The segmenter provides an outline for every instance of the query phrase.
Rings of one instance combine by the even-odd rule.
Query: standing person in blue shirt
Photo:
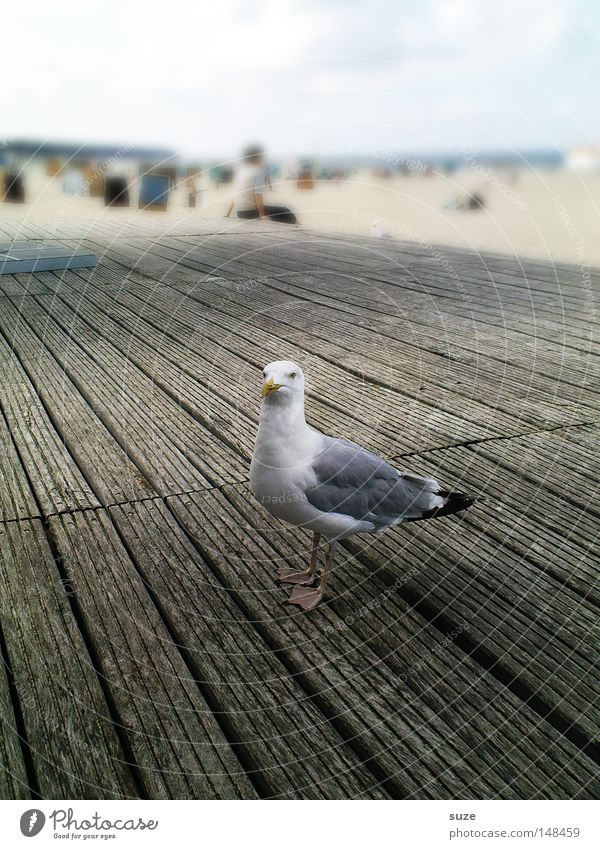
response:
[[[235,207],[238,218],[249,219],[269,219],[275,222],[294,224],[298,223],[296,217],[290,209],[284,206],[278,206],[265,203],[264,198],[266,192],[271,189],[268,171],[265,162],[264,151],[259,146],[251,146],[244,151],[241,165],[236,176],[234,187],[234,195],[226,215],[229,217]]]

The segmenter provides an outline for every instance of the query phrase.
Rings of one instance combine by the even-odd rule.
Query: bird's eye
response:
[[[297,373],[295,372],[291,372],[289,375],[289,376],[291,379],[295,379],[297,377]]]

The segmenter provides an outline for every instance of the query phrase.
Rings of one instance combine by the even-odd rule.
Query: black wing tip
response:
[[[441,507],[434,508],[425,512],[420,517],[416,517],[411,521],[432,519],[454,514],[458,513],[470,508],[476,501],[475,497],[470,496],[465,493],[440,490],[437,494],[443,497],[445,501]]]
[[[470,508],[476,502],[475,498],[465,493],[459,492],[440,491],[438,494],[445,498],[444,504],[439,508],[430,511],[431,517],[437,517],[457,513]]]

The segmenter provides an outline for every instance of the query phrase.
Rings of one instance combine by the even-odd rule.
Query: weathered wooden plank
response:
[[[258,781],[263,795],[272,798],[381,798],[386,796],[376,780],[330,726],[270,646],[259,637],[254,626],[231,601],[227,588],[222,586],[162,503],[150,501],[112,508],[110,513],[148,586],[159,601],[161,610],[178,645],[185,647],[188,663],[210,698],[212,708],[230,729],[235,748],[243,762],[252,764],[252,777]]]
[[[366,319],[358,311],[347,317],[309,301],[305,307],[297,300],[291,305],[295,285],[287,287],[286,297],[268,297],[268,287],[254,287],[244,297],[244,306],[227,304],[225,309],[233,315],[247,311],[250,323],[253,309],[261,318],[261,327],[310,349],[331,363],[340,363],[358,377],[365,374],[399,393],[398,405],[405,404],[407,400],[438,409],[450,418],[459,410],[466,417],[486,426],[490,434],[518,432],[528,425],[570,423],[574,416],[584,421],[594,415],[598,398],[583,388],[581,378],[575,390],[563,392],[563,385],[555,379],[545,381],[529,371],[518,384],[508,378],[504,364],[500,375],[497,363],[495,369],[480,367],[479,362],[466,363],[462,355],[439,350],[440,356],[427,356],[418,343],[408,344],[402,341],[413,334],[412,313],[410,322],[393,317]],[[194,291],[194,299],[209,301],[198,286]],[[451,349],[447,334],[443,348]],[[563,396],[559,405],[555,400],[557,393]]]
[[[71,589],[81,609],[81,614],[94,645],[99,671],[109,688],[136,764],[151,798],[253,798],[255,794],[250,782],[236,759],[156,609],[106,513],[100,510],[69,514],[51,519],[50,525]]]
[[[159,493],[196,489],[246,477],[247,468],[233,451],[215,439],[214,435],[184,411],[143,373],[95,330],[69,313],[64,319],[64,325],[55,321],[34,298],[21,313],[33,329],[43,335],[47,346],[71,380],[115,438]]]
[[[159,256],[172,257],[185,248],[185,262],[202,264],[208,257],[211,262],[234,266],[238,264],[248,267],[259,265],[265,270],[298,270],[299,265],[305,269],[326,268],[333,265],[342,272],[351,273],[358,266],[368,265],[373,268],[389,269],[395,264],[378,251],[378,242],[372,241],[367,245],[341,245],[337,240],[330,240],[326,234],[312,234],[295,231],[285,233],[280,230],[279,234],[240,233],[233,237],[226,238],[218,234],[200,238],[193,236],[171,238],[167,236],[159,237],[152,246],[152,252]]]
[[[518,408],[519,416],[523,415],[534,422],[539,420],[542,415],[544,422],[548,420],[548,416],[551,415],[550,421],[556,421],[558,415],[558,421],[564,422],[566,416],[569,421],[571,416],[568,406],[566,408],[563,400],[558,410],[554,396],[558,387],[555,385],[553,396],[549,399],[547,394],[537,393],[524,383],[522,384],[524,397],[521,400]],[[502,394],[506,394],[506,377],[504,369],[500,376],[501,380],[499,391]],[[464,390],[461,392],[457,378],[454,378],[454,382],[457,389],[457,393],[459,397],[464,394]],[[369,346],[365,345],[365,350],[361,352],[361,360],[363,355],[368,358],[368,354]],[[398,360],[399,350],[394,350],[394,368]],[[430,375],[426,374],[425,378],[427,385],[427,392],[431,383]],[[580,398],[577,411],[585,414],[585,409],[581,410]],[[354,328],[353,335],[360,334],[360,329]],[[482,387],[480,394],[485,396],[485,387]],[[532,374],[525,375],[531,383]],[[484,380],[489,381],[488,374],[484,374]],[[493,412],[494,405],[490,403],[490,412]],[[532,418],[531,413],[535,409],[536,413]],[[478,371],[474,369],[474,375],[479,375]],[[223,304],[227,302],[227,298],[223,298]],[[323,344],[317,340],[316,345]],[[512,401],[513,409],[515,406],[514,401]],[[581,390],[579,392],[575,394],[581,394]],[[460,368],[463,369],[463,363]],[[562,385],[560,390],[562,394]],[[313,348],[315,343],[313,340]],[[489,392],[489,384],[487,388]]]
[[[442,254],[429,256],[423,251],[420,257],[412,253],[406,261],[386,260],[371,243],[350,263],[345,263],[345,251],[323,240],[320,244],[312,245],[304,241],[298,246],[287,241],[272,247],[257,240],[250,242],[212,237],[194,245],[191,238],[183,240],[188,246],[187,250],[179,251],[179,263],[203,272],[209,263],[226,275],[249,276],[267,272],[271,276],[277,276],[283,272],[294,273],[346,272],[348,277],[363,271],[372,280],[382,279],[405,286],[416,283],[422,289],[424,285],[445,298],[453,298],[462,303],[468,295],[470,303],[479,306],[484,303],[498,307],[501,303],[504,314],[519,303],[531,307],[534,299],[538,309],[549,308],[555,312],[563,308],[566,301],[574,308],[578,307],[583,318],[585,298],[580,286],[572,290],[560,291],[560,285],[539,289],[521,272],[508,280],[516,285],[496,284],[496,274],[488,270],[481,276],[470,275],[469,267],[464,258],[470,256],[465,252],[450,263]],[[164,244],[165,240],[161,239],[152,245],[148,253],[157,259],[169,257],[173,263],[177,261],[177,251]]]
[[[453,622],[466,622],[476,645],[511,678],[518,681],[545,704],[548,712],[554,711],[588,740],[593,739],[598,720],[597,681],[594,670],[597,663],[597,611],[580,596],[568,592],[562,583],[530,565],[507,547],[501,548],[481,530],[459,519],[441,519],[434,523],[420,523],[417,529],[408,528],[370,540],[350,540],[344,545],[370,569],[384,569],[391,575],[407,574],[406,587],[415,598],[424,599],[433,611],[444,615]],[[401,543],[395,536],[402,534]]]
[[[13,439],[23,465],[31,482],[41,509],[46,515],[71,509],[79,509],[97,506],[98,502],[51,422],[32,384],[15,357],[4,359],[3,370],[3,379],[0,385],[0,402]],[[0,338],[0,349],[5,348],[4,340]]]
[[[562,327],[545,335],[545,323],[530,304],[520,305],[517,315],[519,321],[526,322],[526,327],[518,332],[513,329],[506,312],[502,304],[493,313],[481,315],[478,311],[482,296],[478,293],[465,303],[457,302],[457,307],[446,298],[415,284],[414,289],[403,288],[385,281],[373,280],[362,273],[350,279],[335,273],[315,273],[281,274],[265,279],[266,286],[282,289],[293,287],[293,297],[308,297],[333,309],[355,317],[358,329],[364,319],[371,315],[382,321],[382,331],[386,330],[386,318],[392,322],[397,315],[410,318],[410,332],[397,337],[389,336],[411,346],[418,340],[418,344],[427,347],[427,336],[432,336],[438,323],[437,337],[446,350],[456,347],[472,348],[474,330],[482,340],[480,355],[485,358],[488,347],[495,348],[505,360],[513,357],[515,351],[528,350],[534,345],[542,356],[546,348],[555,354],[559,351],[565,355],[581,357],[581,351],[589,352],[589,341],[570,351],[569,339],[565,337],[565,325],[577,327],[578,333],[569,338],[578,341],[585,333],[589,338],[589,323],[579,325],[569,313],[552,311],[551,318],[562,317]],[[532,325],[536,327],[535,337],[530,333]],[[252,291],[262,291],[257,285]]]
[[[560,281],[567,287],[572,286],[576,289],[580,288],[582,270],[580,266],[562,262],[558,263],[527,257],[513,257],[506,254],[488,251],[482,252],[473,252],[451,246],[434,246],[440,249],[444,257],[456,261],[480,275],[481,279],[489,279],[491,273],[502,275],[501,282],[507,285],[512,284],[522,288],[524,280],[544,283],[548,291],[556,292],[556,286]],[[400,243],[399,245],[383,246],[384,252],[387,256],[390,248],[392,253],[397,250],[409,257],[411,262],[423,260],[423,250],[411,243]],[[600,282],[600,278],[596,269],[590,269],[590,281],[597,286]]]
[[[408,270],[426,268],[440,275],[446,274],[449,268],[460,267],[467,277],[482,283],[492,283],[496,281],[503,286],[510,286],[521,291],[526,287],[532,290],[554,294],[560,286],[568,293],[581,295],[582,271],[580,267],[566,263],[555,263],[520,257],[513,258],[505,254],[467,250],[447,245],[428,245],[405,242],[375,242],[371,239],[358,236],[351,239],[352,243],[362,254],[362,265],[368,265],[369,254],[374,254],[388,261],[390,266],[403,267]],[[349,239],[344,237],[327,235],[327,243],[333,247],[337,242],[339,254],[346,249]],[[600,282],[600,277],[595,269],[590,269],[590,281],[597,289]],[[321,244],[317,244],[315,250],[322,256]],[[189,243],[190,236],[182,240]]]
[[[382,432],[398,434],[399,422],[393,413],[395,408],[402,408],[404,421],[408,412],[418,418],[423,427],[438,430],[443,439],[450,439],[452,433],[464,430],[467,422],[471,433],[476,432],[478,437],[509,432],[515,427],[515,418],[490,404],[484,405],[467,393],[462,391],[460,405],[447,396],[447,389],[436,392],[435,384],[419,359],[407,357],[406,351],[392,361],[391,353],[381,339],[379,323],[372,324],[363,318],[360,323],[370,357],[354,356],[353,382],[358,376],[368,383],[369,401],[352,410],[353,417]],[[361,327],[357,329],[347,321],[340,321],[340,314],[310,306],[298,299],[292,302],[289,297],[265,297],[257,287],[250,287],[242,300],[206,294],[197,286],[189,297],[224,315],[215,319],[234,326],[234,335],[244,337],[246,328],[251,329],[256,342],[267,332],[279,347],[293,345],[298,359],[304,361],[308,346],[311,356],[311,373],[316,383],[325,371],[330,385],[326,397],[336,401],[339,407],[348,406],[349,400],[341,380],[353,363],[348,349],[356,351],[360,346]],[[369,367],[371,357],[379,366],[379,374],[373,373]],[[446,363],[438,358],[435,368],[438,373],[445,368]],[[403,381],[398,367],[404,360],[405,376]],[[377,411],[376,417],[369,416],[371,406]],[[395,332],[402,336],[402,327],[396,325]],[[427,391],[420,391],[423,384],[427,384]]]
[[[191,281],[197,280],[198,273],[197,269],[190,269],[180,268],[176,261],[154,256],[146,249],[132,247],[127,243],[121,241],[105,248],[104,255],[120,264],[123,268],[137,271],[157,281],[168,280],[171,274],[176,270]],[[207,270],[211,267],[207,265]]]
[[[182,344],[174,333],[167,336],[168,327],[160,329],[142,319],[140,315],[124,308],[103,293],[95,296],[75,297],[63,289],[59,297],[79,316],[96,328],[125,356],[146,374],[158,386],[234,451],[250,458],[256,430],[256,417],[252,418],[239,406],[231,383],[223,380],[223,372],[217,363],[212,363],[199,357],[196,348],[204,348],[204,340],[198,337],[186,340],[188,347]],[[102,304],[102,310],[95,307],[96,303]]]
[[[555,287],[551,295],[540,295],[519,281],[520,289],[509,289],[505,286],[495,287],[493,279],[482,280],[465,278],[464,269],[460,265],[449,273],[443,268],[431,263],[424,263],[382,271],[366,258],[362,263],[357,263],[352,274],[343,275],[343,279],[352,287],[353,278],[362,277],[369,281],[369,289],[385,290],[388,283],[392,288],[389,292],[391,304],[402,292],[402,299],[409,292],[427,293],[439,300],[449,309],[455,303],[459,309],[468,305],[468,315],[478,314],[483,320],[491,318],[485,313],[493,310],[495,323],[506,322],[514,308],[516,314],[522,316],[524,307],[535,318],[546,316],[552,318],[563,310],[565,305],[565,294],[558,302]],[[216,258],[211,261],[223,276],[238,276],[255,277],[266,272],[269,277],[277,277],[308,273],[320,276],[323,272],[332,273],[342,280],[339,255],[332,254],[327,262],[316,264],[307,261],[307,247],[303,245],[301,258],[293,266],[288,263],[286,250],[280,250],[270,263],[264,251],[239,253],[228,251],[226,245],[224,256],[228,261],[224,264]],[[587,318],[581,292],[579,292],[579,313],[573,308],[571,315],[587,325]],[[183,264],[197,265],[184,257]],[[238,255],[243,257],[243,263],[238,262]],[[202,254],[206,253],[203,245]]]
[[[322,309],[310,306],[309,320],[299,328],[292,323],[302,314],[299,309],[307,275],[295,275],[293,279],[293,314],[279,335],[287,346],[287,337],[297,337],[301,343],[308,339],[312,350],[337,361],[361,376],[367,361],[369,373],[379,381],[401,389],[411,397],[426,398],[430,404],[439,398],[451,405],[453,397],[460,399],[460,407],[477,405],[488,421],[493,410],[502,410],[496,417],[507,433],[510,426],[502,423],[502,414],[510,413],[517,422],[521,419],[537,424],[562,424],[589,419],[598,404],[598,393],[583,374],[581,364],[577,370],[568,366],[564,350],[560,351],[561,369],[555,369],[555,357],[545,357],[538,343],[533,357],[529,348],[515,361],[516,341],[512,340],[493,349],[491,330],[481,339],[481,329],[475,327],[467,335],[463,323],[446,326],[451,317],[446,313],[438,333],[439,340],[428,338],[439,310],[428,308],[420,324],[416,310],[411,307],[408,334],[399,331],[393,314],[380,317],[371,329],[358,310],[346,314],[338,309],[348,295],[344,289],[334,292],[335,298],[319,292],[319,299],[335,309],[334,318],[345,331],[335,335],[335,343],[331,342],[330,324],[324,324],[325,332],[319,335],[316,329]],[[273,281],[255,281],[232,284],[214,284],[211,280],[196,280],[192,285],[196,297],[214,290],[223,300],[217,303],[221,311],[233,300],[239,300],[238,286],[242,286],[243,300],[249,302],[264,298],[267,289],[284,285]],[[129,280],[120,280],[119,289],[132,288],[140,292],[150,289],[148,280],[135,276]],[[181,298],[177,304],[169,291],[169,328],[175,311],[179,315],[189,310],[189,304]],[[331,290],[337,275],[329,275],[319,283]],[[178,290],[188,292],[191,285],[174,280]],[[269,313],[257,306],[262,324]],[[418,358],[419,380],[415,384],[415,357]],[[290,300],[286,298],[283,316],[290,312]],[[492,331],[497,335],[503,331],[496,326]],[[250,312],[247,317],[251,323],[254,314]],[[102,270],[96,279],[103,281]],[[590,369],[587,360],[582,367]],[[352,282],[344,280],[348,288]]]
[[[227,283],[223,283],[220,294],[221,300],[217,301],[218,307],[226,309],[231,306],[233,301],[237,307],[237,303],[242,297],[245,302],[255,299],[264,292],[265,288],[263,284],[259,285],[252,281],[236,296],[236,289],[230,292],[227,291]],[[393,352],[393,359],[394,365],[407,359],[407,353],[411,348],[412,327],[406,340],[406,334],[399,334],[396,327],[395,337],[402,336],[401,343],[397,343],[391,331],[387,334],[385,344],[390,347],[389,353]],[[433,370],[431,374],[423,374],[424,379],[430,384],[432,376],[436,380],[435,372],[440,370],[441,363],[439,357],[431,357],[428,351],[423,351],[420,343],[417,348],[420,365],[424,366],[431,364]],[[352,334],[357,335],[358,340],[368,332],[360,326],[366,323],[355,316],[352,319],[353,323],[350,327]],[[527,391],[532,380],[531,366],[525,371],[521,373],[521,383]],[[386,316],[380,325],[376,325],[377,333],[381,330],[385,333],[390,324],[394,322],[394,317]],[[193,291],[195,296],[202,294],[206,291],[206,283],[200,279]],[[294,308],[293,313],[294,319],[296,315],[298,288],[291,294],[294,301]],[[484,352],[478,352],[477,367],[481,369],[480,358],[486,359]],[[367,338],[371,348],[379,342],[372,336]],[[466,368],[466,375],[472,372],[473,376],[477,376],[477,369]],[[507,376],[504,368],[502,374],[503,381],[502,385],[506,386]],[[465,371],[464,356],[460,362],[461,374]],[[493,375],[497,377],[498,368],[494,363],[493,368]],[[315,335],[308,324],[307,329],[310,337]],[[452,360],[443,364],[445,368],[451,368]],[[509,355],[507,351],[503,351],[503,359],[505,362]],[[289,311],[291,301],[288,299],[284,303]],[[313,314],[313,318],[318,318],[321,313],[321,309],[317,314]],[[364,350],[368,357],[369,347],[365,346]],[[328,332],[322,335],[327,338],[332,334]],[[174,282],[179,289],[179,284],[175,278]],[[459,384],[458,393],[460,399],[461,392]],[[448,347],[446,338],[444,348]],[[261,312],[261,320],[265,314]],[[332,313],[332,321],[336,315]],[[414,354],[413,356],[413,372],[414,370]],[[293,329],[293,324],[290,320],[290,325]],[[300,287],[303,282],[300,278]],[[272,285],[270,281],[268,287]]]
[[[0,295],[5,296],[10,296],[23,297],[27,292],[26,286],[12,275],[3,276],[3,274],[0,278]]]
[[[0,408],[0,479],[3,483],[0,487],[0,522],[39,516],[39,511],[32,492],[24,469],[19,458],[4,415]]]
[[[136,797],[138,792],[96,675],[93,664],[67,601],[68,588],[63,585],[40,521],[36,519],[0,524],[0,561],[2,572],[0,583],[0,612],[8,659],[14,680],[26,734],[41,794],[49,798]]]
[[[411,260],[394,268],[382,269],[376,266],[366,272],[375,279],[379,277],[391,284],[409,288],[415,283],[441,298],[448,299],[456,304],[470,304],[483,315],[486,310],[492,312],[501,307],[505,317],[510,317],[520,306],[531,312],[559,314],[567,305],[570,314],[582,321],[585,314],[585,301],[580,286],[570,288],[562,286],[559,281],[540,283],[522,273],[515,275],[502,274],[495,270],[473,272],[463,254],[457,261],[447,262],[445,257],[440,257],[440,261],[419,261]]]
[[[5,304],[0,310],[0,321],[6,335],[10,338],[14,352],[22,358],[27,375],[52,419],[53,426],[87,481],[93,480],[95,490],[103,504],[111,504],[138,498],[154,497],[156,493],[146,481],[126,453],[114,439],[50,353],[41,345],[35,356],[29,355],[39,341],[29,326],[20,320],[20,310],[11,304]],[[37,515],[31,511],[28,515]]]
[[[238,334],[226,329],[227,320],[212,320],[200,304],[177,306],[157,295],[149,302],[129,293],[119,292],[114,300],[131,310],[130,322],[139,323],[135,316],[141,316],[140,321],[149,320],[164,340],[162,351],[165,357],[172,358],[219,396],[227,391],[233,394],[230,404],[236,412],[239,404],[244,417],[249,409],[257,416],[258,411],[256,381],[265,362],[275,356],[299,357],[298,347],[279,340],[269,340],[268,335],[255,327],[246,327],[243,338],[237,339]],[[335,404],[336,416],[341,428],[354,429],[357,436],[368,442],[373,439],[376,431],[378,444],[383,443],[390,452],[404,448],[409,450],[414,444],[399,441],[402,437],[396,432],[383,432],[377,429],[378,422],[371,416],[372,429],[366,428],[364,422],[358,421],[354,410],[349,411],[341,406],[338,399],[348,406],[337,389],[335,402],[328,398],[329,392],[314,395],[315,419],[325,430],[331,417],[331,405]],[[190,348],[190,355],[180,353],[182,344]],[[156,332],[145,336],[157,345]],[[248,432],[245,452],[253,439]],[[261,335],[261,347],[257,343],[255,337]],[[110,309],[105,297],[103,307]]]
[[[497,361],[487,361],[492,336],[482,339],[479,349],[473,355],[473,332],[478,340],[480,331],[474,328],[469,336],[461,330],[465,342],[457,357],[449,352],[450,338],[453,346],[459,333],[458,326],[447,328],[440,326],[440,338],[433,349],[415,323],[415,310],[411,307],[408,337],[394,328],[394,315],[380,317],[372,333],[357,311],[348,315],[347,332],[336,335],[333,344],[327,324],[321,336],[315,329],[321,310],[311,306],[310,320],[299,329],[293,323],[296,319],[306,275],[295,275],[289,293],[294,303],[293,315],[279,334],[286,344],[289,335],[310,344],[311,350],[342,364],[359,376],[368,368],[369,374],[385,385],[401,388],[404,394],[427,397],[430,403],[439,397],[460,406],[482,404],[502,423],[502,413],[497,413],[498,408],[513,416],[513,421],[529,421],[533,424],[570,423],[575,415],[579,421],[596,411],[598,394],[580,372],[567,368],[561,351],[561,368],[558,373],[552,361],[546,372],[540,369],[540,350],[533,359],[528,352],[525,368],[514,364],[514,343],[499,346]],[[214,292],[219,310],[227,309],[232,300],[256,301],[262,325],[268,303],[263,301],[266,289],[283,285],[271,280],[231,283],[203,278],[194,284],[193,291],[199,300]],[[126,298],[125,288],[148,294],[147,300],[155,301],[156,289],[148,280],[135,276],[129,280],[119,280],[119,298]],[[187,286],[176,280],[175,284],[182,295],[177,301],[169,290],[167,311],[178,316],[188,312]],[[346,295],[342,289],[330,297],[320,291],[319,299],[337,308]],[[421,326],[430,329],[436,319],[436,310],[429,308]],[[332,288],[336,275],[328,275],[320,281],[321,287]],[[166,326],[181,334],[180,324],[171,318]],[[415,382],[415,355],[418,359],[419,380]],[[283,314],[289,313],[290,300],[286,299]],[[133,311],[146,310],[146,304],[132,307]],[[505,431],[510,430],[510,424],[503,423]],[[251,324],[253,313],[246,316]],[[157,324],[162,329],[165,319]],[[216,306],[209,299],[207,306]]]
[[[572,504],[549,490],[545,485],[543,468],[539,468],[539,478],[534,482],[526,479],[518,472],[509,469],[500,462],[484,456],[485,445],[447,449],[420,455],[410,461],[399,457],[395,463],[401,468],[409,464],[420,473],[435,476],[462,490],[475,494],[480,500],[476,509],[464,515],[463,522],[474,525],[493,540],[499,548],[508,547],[585,598],[593,599],[600,604],[600,588],[598,584],[598,522],[596,516],[588,516],[583,507]],[[555,439],[559,439],[558,432],[554,432]]]
[[[524,291],[517,295],[512,290],[509,295],[504,287],[496,287],[492,281],[463,281],[460,273],[450,277],[439,271],[421,271],[406,277],[394,273],[375,271],[364,271],[360,274],[387,291],[386,283],[396,291],[396,297],[407,291],[425,291],[449,312],[458,315],[474,315],[481,323],[492,324],[496,322],[500,324],[529,315],[534,323],[539,318],[552,320],[566,312],[570,319],[587,328],[585,306],[580,302],[565,304],[565,299],[559,300],[530,292],[524,287]],[[575,337],[567,346],[575,350],[583,348]],[[523,342],[530,334],[522,328],[520,334]]]
[[[333,417],[337,423],[338,430],[373,448],[377,446],[382,450],[410,451],[460,440],[464,429],[468,428],[470,437],[482,438],[489,433],[486,427],[471,423],[458,413],[442,412],[413,399],[407,407],[405,397],[398,396],[397,403],[393,405],[394,391],[364,380],[361,386],[362,392],[356,393],[356,377],[347,373],[342,367],[313,356],[310,361],[308,394],[311,400],[313,422],[327,432]],[[227,368],[231,356],[242,356],[258,370],[274,357],[286,357],[306,362],[307,349],[281,336],[274,336],[262,329],[260,314],[251,324],[246,317],[236,319],[216,311],[207,316],[206,306],[198,296],[188,296],[184,306],[178,302],[176,307],[170,296],[162,291],[153,295],[152,305],[143,307],[144,318],[157,310],[163,313],[152,320],[165,326],[167,316],[177,309],[177,327],[186,325],[196,340],[202,332],[204,347],[208,337],[227,352],[218,361],[219,368]],[[126,297],[130,305],[137,295],[120,293],[117,297],[120,302]],[[419,428],[411,428],[406,420],[407,415],[419,421]],[[237,377],[238,391],[242,380],[246,375]],[[401,421],[397,411],[404,404]],[[246,386],[253,392],[251,385],[246,380]],[[368,402],[363,396],[368,391]]]
[[[60,295],[81,315],[86,316],[98,326],[102,319],[90,306],[89,301],[100,304],[106,313],[119,319],[127,331],[113,324],[110,328],[110,339],[142,368],[149,362],[153,362],[153,378],[167,391],[172,392],[181,404],[190,406],[190,411],[202,418],[219,433],[221,439],[227,441],[234,433],[237,447],[248,457],[252,449],[257,423],[258,406],[254,370],[249,368],[248,363],[232,354],[225,359],[222,347],[200,335],[198,331],[176,319],[167,323],[167,316],[153,311],[153,324],[144,319],[150,310],[138,301],[119,295],[118,302],[102,293],[87,296],[85,306],[64,293]],[[397,440],[387,437],[389,451],[397,446]],[[243,395],[248,399],[244,406],[239,406],[243,380]],[[254,372],[244,380],[241,370]],[[127,302],[128,308],[120,306],[121,301]],[[176,366],[175,371],[168,363],[173,362]],[[143,341],[138,341],[137,334],[143,336]],[[146,341],[152,342],[153,347],[147,346]],[[247,410],[253,414],[248,417]]]
[[[480,447],[483,455],[497,461],[503,466],[516,472],[534,483],[542,478],[547,489],[557,496],[579,507],[582,512],[600,516],[600,495],[598,491],[596,449],[591,446],[583,452],[571,444],[571,440],[578,440],[578,430],[572,427],[553,432],[541,433],[504,442],[492,442]],[[585,431],[592,437],[592,444],[596,443],[600,427],[594,425]]]
[[[0,644],[0,799],[30,799],[33,791],[30,787],[21,744],[21,736],[14,710],[14,705],[10,690],[8,677],[10,673],[7,659]]]
[[[481,322],[470,309],[454,315],[443,303],[423,292],[408,293],[404,291],[400,298],[382,284],[375,285],[364,280],[349,280],[336,274],[297,274],[290,277],[283,275],[265,280],[263,284],[250,287],[244,293],[245,297],[264,296],[265,290],[271,288],[285,293],[292,298],[304,298],[329,309],[315,314],[321,316],[331,309],[352,322],[353,334],[359,339],[370,330],[366,320],[371,315],[376,332],[384,337],[387,349],[402,360],[410,349],[418,350],[419,360],[431,361],[427,354],[445,355],[460,362],[461,368],[469,375],[471,362],[484,369],[489,358],[499,359],[503,365],[503,385],[511,375],[522,382],[527,378],[530,387],[533,374],[537,380],[548,377],[548,386],[565,384],[568,392],[568,378],[575,378],[581,391],[583,375],[569,367],[569,352],[564,343],[566,334],[578,338],[581,332],[573,333],[571,317],[564,318],[558,330],[558,344],[549,345],[549,340],[540,336],[541,320],[536,315],[519,318],[526,324],[527,333],[517,333],[510,329],[504,316],[494,322]],[[525,371],[519,365],[518,351],[523,356],[531,353],[533,345],[537,356],[527,363]],[[578,353],[571,356],[575,364],[585,362]],[[407,323],[404,332],[398,332],[398,320]],[[555,367],[556,356],[560,356],[561,368],[557,375]],[[488,367],[487,371],[493,379],[498,377]],[[535,338],[530,333],[533,324],[536,328]],[[200,281],[198,289],[205,288]]]

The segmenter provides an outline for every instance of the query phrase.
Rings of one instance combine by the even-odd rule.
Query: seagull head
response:
[[[304,394],[304,375],[301,368],[294,361],[275,361],[266,365],[263,370],[263,383],[261,395],[264,401],[268,403],[288,403],[298,400],[302,401]]]

